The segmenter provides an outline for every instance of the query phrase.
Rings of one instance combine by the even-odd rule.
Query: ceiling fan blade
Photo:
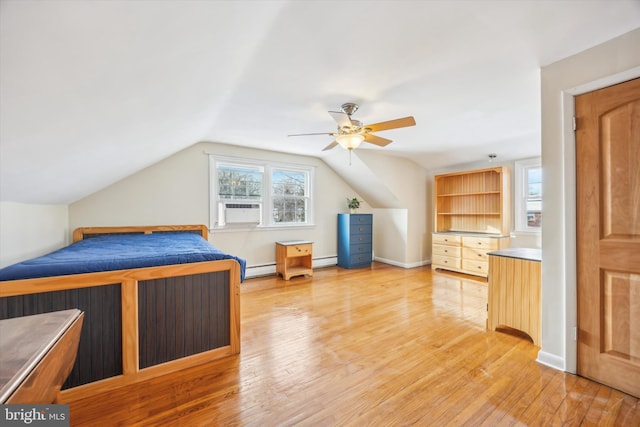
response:
[[[375,145],[383,147],[387,145],[393,141],[388,139],[387,139],[371,134],[365,134],[365,138],[364,141]]]
[[[337,141],[333,141],[333,142],[323,149],[322,151],[326,151],[331,149],[338,145],[338,143]]]
[[[293,134],[287,135],[288,137],[297,136],[301,136],[318,135],[334,135],[334,133],[329,133],[323,132],[325,133],[313,133],[297,134]]]
[[[351,119],[350,119],[349,115],[343,112],[330,111],[328,112],[337,123],[340,128],[345,127],[351,127],[352,125]]]
[[[393,129],[412,126],[416,125],[415,119],[411,116],[407,117],[388,121],[367,125],[364,127],[371,132],[375,132]]]

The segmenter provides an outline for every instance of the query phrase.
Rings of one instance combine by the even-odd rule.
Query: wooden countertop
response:
[[[541,249],[531,248],[508,248],[504,249],[490,252],[488,252],[488,255],[499,256],[520,259],[541,262]]]
[[[79,309],[66,310],[29,316],[0,320],[0,346],[2,350],[0,354],[0,403],[4,403],[13,393],[40,361],[81,314]]]

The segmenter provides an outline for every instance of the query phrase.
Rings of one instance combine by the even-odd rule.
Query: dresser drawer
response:
[[[432,247],[432,255],[437,255],[453,257],[460,257],[462,248],[455,246],[439,245],[435,244]]]
[[[372,252],[372,248],[371,244],[365,243],[361,243],[363,244],[354,244],[350,246],[350,253],[353,254],[358,254],[367,253],[371,254]]]
[[[295,257],[308,255],[312,254],[312,244],[301,244],[297,245],[290,245],[286,246],[286,257],[290,258],[291,257]]]
[[[486,276],[488,273],[488,262],[472,260],[464,259],[462,261],[462,269],[469,272],[472,272]]]
[[[440,266],[444,268],[448,267],[460,269],[461,265],[461,259],[453,257],[438,255],[432,255],[432,265],[437,267]]]
[[[366,235],[371,235],[372,233],[372,224],[359,224],[355,225],[352,225],[350,231],[351,236],[356,236],[361,234]]]
[[[372,234],[370,233],[368,234],[352,234],[349,239],[350,246],[365,244],[370,244],[372,241]]]
[[[499,244],[498,239],[486,237],[477,237],[463,236],[462,239],[462,246],[470,248],[481,248],[487,250],[496,250],[499,248]]]
[[[487,252],[490,250],[484,249],[480,249],[464,247],[462,250],[462,258],[470,260],[488,262],[488,257]]]
[[[372,261],[372,253],[370,252],[365,252],[363,253],[352,253],[350,257],[349,258],[349,264],[353,266],[360,265],[370,264]]]
[[[349,218],[350,225],[353,226],[368,224],[368,225],[372,225],[372,215],[370,214],[351,214]]]
[[[432,234],[432,244],[446,245],[459,246],[461,242],[461,236],[457,235],[441,234]]]

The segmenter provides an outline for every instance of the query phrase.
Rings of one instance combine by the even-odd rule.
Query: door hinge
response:
[[[572,335],[573,341],[577,341],[577,337],[578,333],[577,331],[577,327],[573,326],[575,327],[572,327],[572,333],[571,331]]]
[[[577,129],[577,120],[575,116],[573,116],[572,119],[572,125],[573,131],[576,131]]]

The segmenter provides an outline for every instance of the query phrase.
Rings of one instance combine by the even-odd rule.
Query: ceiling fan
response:
[[[330,135],[336,138],[333,142],[323,149],[323,151],[329,150],[339,145],[350,151],[359,147],[363,141],[379,146],[384,147],[393,141],[376,135],[371,132],[376,132],[393,129],[411,126],[415,126],[415,119],[411,116],[383,122],[368,125],[364,125],[361,121],[351,118],[352,114],[356,112],[359,107],[356,103],[344,103],[341,107],[341,111],[329,111],[329,113],[337,123],[337,131],[333,132],[323,133],[293,134],[287,136]]]

